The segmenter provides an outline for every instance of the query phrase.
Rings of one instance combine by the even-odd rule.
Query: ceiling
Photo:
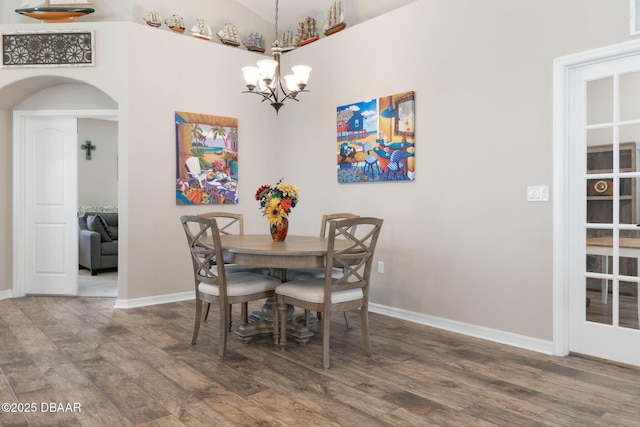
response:
[[[308,16],[324,20],[334,0],[278,0],[278,25],[283,28],[294,26]],[[412,2],[416,0],[344,0],[340,2],[347,22],[354,25]],[[239,3],[271,23],[275,23],[275,8],[276,0],[235,0]]]

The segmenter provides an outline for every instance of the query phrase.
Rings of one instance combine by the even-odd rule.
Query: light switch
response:
[[[534,202],[549,202],[549,185],[543,185],[541,186],[527,186],[527,201]]]

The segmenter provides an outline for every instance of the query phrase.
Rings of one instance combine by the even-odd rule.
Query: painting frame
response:
[[[230,117],[175,111],[176,141],[176,180],[175,191],[177,205],[201,205],[238,204],[238,119]]]
[[[407,91],[400,93],[343,105],[336,108],[337,178],[338,183],[351,183],[397,181],[415,181],[415,91]]]

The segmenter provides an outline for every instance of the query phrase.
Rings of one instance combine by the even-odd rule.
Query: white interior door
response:
[[[640,252],[640,54],[584,65],[571,71],[570,96],[570,142],[569,153],[571,190],[582,197],[572,197],[570,235],[571,260],[570,287],[570,327],[569,350],[576,352],[640,366],[640,329],[638,321],[640,313],[638,294]]]
[[[77,295],[78,256],[77,193],[77,118],[27,118],[25,124],[25,180],[24,184],[25,216],[25,265],[26,269],[25,288],[27,294]]]

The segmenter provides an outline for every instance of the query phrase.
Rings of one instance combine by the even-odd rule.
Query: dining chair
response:
[[[324,277],[325,272],[324,268],[313,268],[309,269],[289,269],[286,273],[286,279],[291,280],[306,279],[318,277]],[[349,213],[335,213],[331,214],[326,214],[322,216],[320,232],[320,237],[327,237],[327,228],[329,221],[333,220],[357,218],[360,215]],[[352,325],[348,310],[344,314],[345,322],[348,329],[352,329]],[[310,325],[310,312],[305,309],[305,323],[308,328]],[[340,277],[341,273],[340,269],[337,268],[333,270],[334,277]],[[320,319],[322,314],[317,312],[318,319]]]
[[[219,233],[222,235],[244,235],[244,227],[243,214],[218,211],[200,213],[198,216],[205,218],[215,218],[218,226]],[[225,265],[225,270],[227,273],[245,271],[262,274],[269,274],[269,269],[261,269],[238,265],[233,263],[233,254],[223,250],[223,258]],[[242,303],[241,308],[242,323],[248,323],[248,303]],[[208,319],[210,305],[209,303],[204,306],[204,322]],[[215,257],[211,262],[216,263]]]
[[[290,305],[322,313],[323,365],[325,369],[329,369],[330,323],[332,312],[360,309],[360,315],[362,336],[366,352],[369,357],[373,356],[368,329],[368,303],[371,268],[375,249],[383,220],[369,217],[359,217],[355,218],[329,221],[327,262],[324,277],[296,280],[284,283],[275,288],[280,320],[273,328],[280,328],[280,344],[286,346],[286,337],[287,319]],[[334,277],[334,270],[338,266],[343,274],[338,278]],[[346,247],[342,242],[336,243],[340,239],[347,239]]]
[[[220,357],[224,356],[226,350],[227,338],[231,323],[231,314],[230,305],[237,303],[244,303],[274,296],[276,287],[282,283],[279,279],[270,276],[243,271],[231,272],[227,273],[225,263],[214,261],[224,258],[220,238],[220,233],[216,218],[206,218],[195,215],[185,215],[180,217],[187,239],[193,267],[196,301],[194,330],[191,345],[196,343],[202,319],[203,303],[218,303],[220,312],[219,318],[220,328],[219,349],[218,353]]]

